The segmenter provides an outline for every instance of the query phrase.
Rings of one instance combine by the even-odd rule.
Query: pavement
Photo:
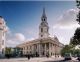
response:
[[[26,58],[16,58],[4,59],[0,59],[0,62],[41,62],[52,61],[61,60],[63,58],[49,58],[43,57],[39,57],[37,58],[30,58],[30,60],[29,60]]]
[[[77,60],[77,58],[72,57],[72,60],[63,60],[65,59],[59,60],[61,59],[57,60],[49,60],[51,61],[48,60],[43,62],[80,62],[80,61]]]
[[[0,62],[80,62],[80,61],[79,61],[75,59],[65,61],[64,58],[55,58],[51,57],[49,58],[43,57],[39,57],[37,58],[30,58],[30,60],[29,60],[26,58],[16,58],[4,59],[0,59]]]

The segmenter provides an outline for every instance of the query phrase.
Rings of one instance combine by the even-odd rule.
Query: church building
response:
[[[39,26],[39,38],[34,40],[28,41],[27,41],[24,43],[17,46],[17,47],[22,48],[23,55],[26,55],[31,54],[29,55],[34,54],[34,55],[37,54],[41,57],[44,56],[48,56],[46,55],[51,56],[56,56],[54,57],[59,56],[61,55],[60,51],[61,53],[61,49],[65,46],[63,44],[59,42],[58,38],[56,36],[52,37],[50,37],[49,30],[49,26],[47,21],[47,17],[45,12],[45,8],[43,8],[43,13],[41,17],[41,22]]]

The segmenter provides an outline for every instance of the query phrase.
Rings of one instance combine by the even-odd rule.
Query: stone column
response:
[[[51,44],[49,42],[49,56],[51,56]]]
[[[38,43],[37,45],[37,54],[38,52]]]
[[[45,44],[45,57],[46,55],[46,42]]]
[[[56,43],[55,46],[55,58],[56,56],[56,52],[57,54],[56,49]]]
[[[54,49],[52,50],[54,55],[55,57],[55,48],[54,43],[52,48]]]
[[[25,56],[26,54],[26,45],[25,47]]]
[[[39,55],[41,58],[41,44],[39,42]]]
[[[24,56],[25,54],[25,45],[24,47]]]
[[[39,44],[37,44],[37,51],[39,55]]]
[[[52,55],[52,42],[51,44],[51,57]]]

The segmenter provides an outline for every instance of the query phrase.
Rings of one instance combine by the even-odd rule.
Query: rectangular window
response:
[[[2,54],[4,54],[4,49],[2,49]]]
[[[47,31],[48,33],[48,28]]]
[[[4,40],[2,40],[2,45],[4,45]]]
[[[43,32],[43,28],[41,28],[41,32]]]
[[[40,36],[43,37],[43,35]]]

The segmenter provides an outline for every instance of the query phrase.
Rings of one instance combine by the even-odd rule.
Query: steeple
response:
[[[49,27],[47,21],[46,13],[45,12],[45,8],[43,8],[43,12],[41,18],[41,23],[39,27],[39,38],[45,38],[49,36]]]
[[[43,13],[41,19],[43,21],[47,21],[46,13],[45,12],[45,8],[43,8]]]
[[[45,17],[46,17],[45,10],[45,8],[43,8],[43,12],[42,16]]]

